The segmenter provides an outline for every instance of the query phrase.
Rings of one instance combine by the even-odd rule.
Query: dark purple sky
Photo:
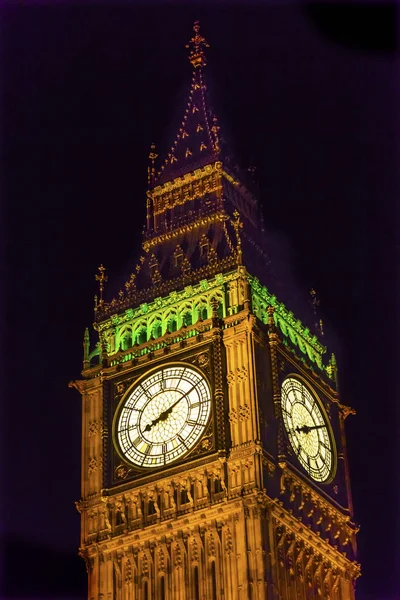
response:
[[[216,111],[227,131],[241,165],[256,165],[266,223],[283,247],[290,240],[293,279],[306,291],[312,284],[319,292],[328,337],[338,352],[342,401],[355,407],[359,414],[346,421],[356,519],[361,525],[359,545],[363,573],[358,600],[394,600],[397,517],[397,459],[395,440],[395,197],[395,159],[396,115],[394,53],[389,51],[391,37],[379,15],[337,6],[335,14],[297,4],[198,7],[155,5],[148,9],[131,5],[54,6],[2,8],[3,107],[3,240],[6,295],[3,346],[3,516],[1,530],[7,556],[5,597],[84,597],[86,574],[77,553],[80,522],[73,503],[80,496],[80,397],[66,385],[80,374],[83,330],[93,321],[94,274],[101,261],[116,280],[130,272],[140,245],[140,232],[144,217],[147,157],[151,141],[166,150],[192,75],[185,51],[194,18],[201,21],[202,31],[210,43],[208,77]],[[21,578],[21,560],[25,569],[31,561],[30,574]]]

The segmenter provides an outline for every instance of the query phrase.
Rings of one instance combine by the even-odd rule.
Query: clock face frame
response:
[[[336,467],[336,457],[334,439],[329,421],[317,395],[297,376],[292,375],[285,378],[281,387],[281,403],[283,419],[289,441],[301,465],[314,481],[321,483],[329,483],[333,478]]]
[[[185,363],[175,363],[161,366],[143,375],[128,392],[121,401],[114,416],[113,427],[114,444],[119,455],[134,466],[145,469],[164,467],[182,458],[193,449],[205,431],[211,415],[211,388],[205,376],[193,366]]]

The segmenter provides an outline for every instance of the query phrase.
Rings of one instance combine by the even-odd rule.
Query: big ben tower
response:
[[[76,503],[81,514],[80,552],[88,568],[88,600],[354,600],[359,567],[356,561],[356,528],[353,519],[344,423],[352,409],[342,403],[337,390],[337,369],[334,355],[326,359],[326,347],[282,302],[268,274],[268,251],[258,202],[226,155],[218,121],[209,104],[205,77],[207,44],[196,21],[188,49],[193,71],[187,105],[173,145],[158,169],[156,149],[151,147],[146,222],[139,259],[118,298],[106,299],[106,276],[102,266],[97,277],[100,287],[93,330],[85,333],[82,379],[71,384],[82,393],[82,498]]]

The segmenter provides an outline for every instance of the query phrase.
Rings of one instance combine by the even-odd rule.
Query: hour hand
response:
[[[154,420],[144,428],[144,431],[149,432],[153,426],[158,424],[161,420],[162,421],[166,420],[171,413],[173,408],[177,405],[181,398],[179,398],[176,402],[167,409],[164,411]]]
[[[312,426],[304,425],[301,427],[297,426],[294,430],[300,433],[301,432],[306,433],[306,434],[313,430],[323,428],[325,428],[325,425],[318,425]]]
[[[149,432],[153,426],[157,425],[158,423],[166,418],[166,416],[165,416],[167,411],[165,411],[158,416],[160,417],[158,417],[150,423],[144,428],[144,431]]]
[[[144,430],[145,432],[149,432],[153,426],[158,424],[160,420],[163,420],[163,417],[164,413],[160,413],[162,414],[150,423],[145,426]]]

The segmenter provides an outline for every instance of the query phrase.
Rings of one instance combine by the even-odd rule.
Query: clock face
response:
[[[125,459],[137,466],[145,468],[152,468],[166,465],[181,458],[194,447],[204,431],[210,416],[211,408],[211,397],[209,385],[203,376],[192,367],[183,365],[168,365],[154,372],[141,380],[122,403],[115,420],[115,437],[120,451]]]
[[[328,422],[324,416],[315,396],[300,380],[294,377],[287,377],[282,384],[281,397],[283,419],[290,443],[298,459],[303,467],[315,481],[324,482],[331,477],[333,465],[333,449]]]

